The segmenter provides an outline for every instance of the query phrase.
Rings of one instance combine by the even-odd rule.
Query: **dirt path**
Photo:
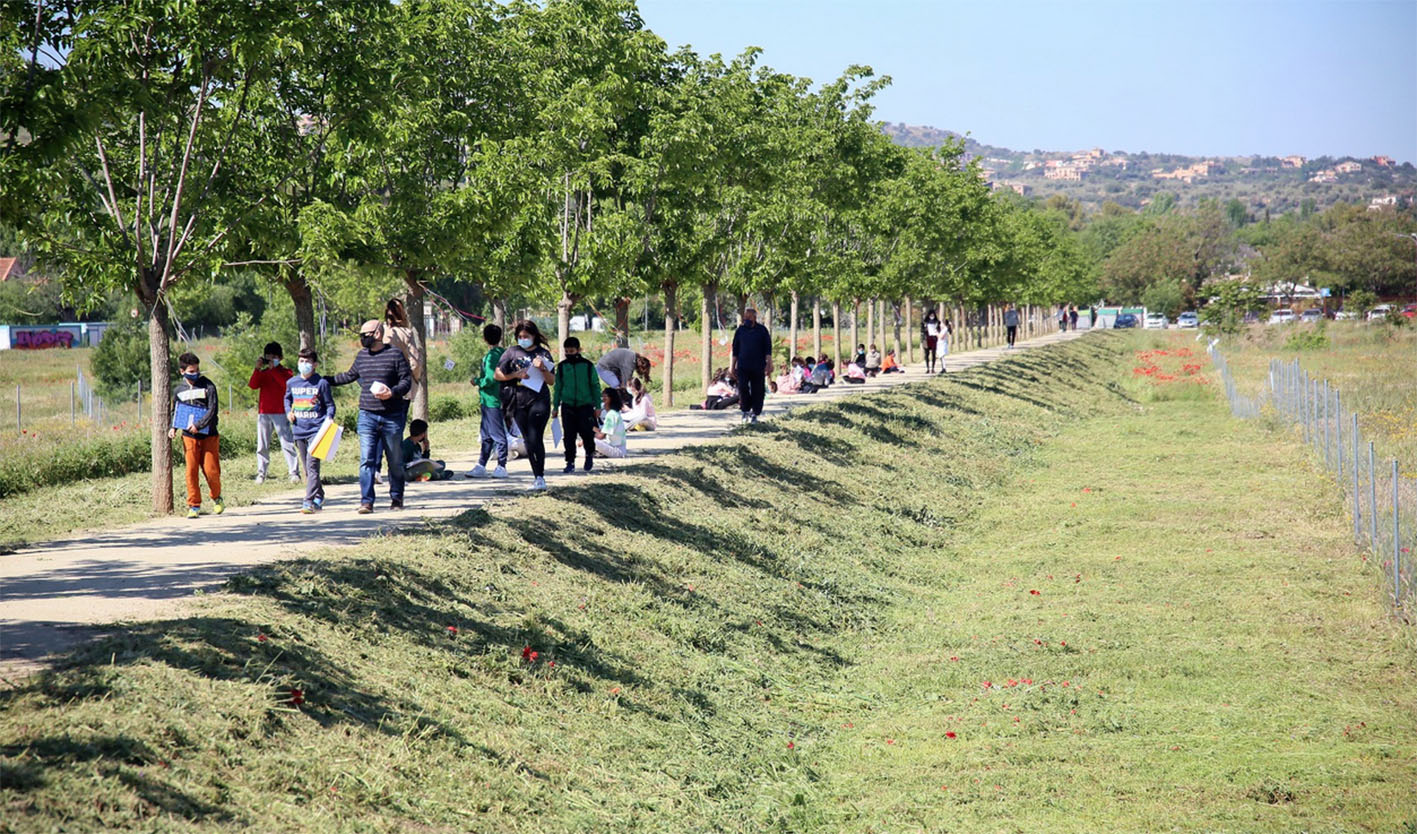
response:
[[[98,625],[172,615],[182,603],[247,566],[299,555],[303,542],[347,546],[391,528],[452,516],[495,498],[522,493],[530,483],[530,470],[524,461],[511,462],[508,480],[459,480],[409,484],[402,514],[387,511],[386,487],[378,487],[375,514],[358,516],[358,483],[328,487],[326,510],[313,517],[298,513],[303,491],[294,491],[196,521],[171,517],[33,546],[0,558],[0,676],[13,676],[34,668],[47,656],[91,637]],[[661,416],[658,432],[629,434],[630,458],[617,461],[597,461],[597,469],[612,470],[631,466],[725,434],[739,422],[737,410],[720,412],[680,411]],[[838,384],[820,394],[770,397],[763,414],[766,419],[795,408],[926,379],[923,364],[908,365],[906,373],[878,377],[860,385]],[[995,347],[949,356],[951,373],[999,359],[1010,352]],[[560,475],[560,450],[548,454],[548,480],[552,489],[593,483],[594,477]],[[1018,344],[1018,349],[1034,348],[1074,338],[1086,331],[1051,334]],[[465,472],[476,462],[476,449],[447,459],[454,471]],[[358,453],[356,444],[343,453]]]

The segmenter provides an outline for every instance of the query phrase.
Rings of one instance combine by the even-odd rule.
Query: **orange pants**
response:
[[[187,503],[189,507],[200,507],[202,502],[199,480],[199,469],[205,474],[211,498],[215,500],[221,496],[219,436],[195,438],[183,434],[183,439],[185,454],[187,493]]]

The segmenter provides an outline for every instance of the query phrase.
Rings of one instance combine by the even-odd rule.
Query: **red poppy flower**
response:
[[[458,627],[453,625],[447,626],[447,630],[451,636],[456,636],[459,631]]]
[[[1066,680],[1062,682],[1062,686],[1065,687],[1069,687],[1070,685],[1070,680]]]
[[[952,656],[948,659],[952,662],[956,662],[960,659],[956,656]]]
[[[555,667],[555,661],[548,661],[547,667]]]
[[[256,637],[257,641],[263,643],[267,642],[268,638],[266,634],[262,633],[258,633]]]
[[[1084,493],[1089,493],[1092,491],[1090,487],[1085,487],[1080,490]]]
[[[1034,589],[1029,590],[1030,595],[1041,595],[1041,591]]]
[[[888,745],[893,745],[895,742],[895,740],[891,738],[887,738],[884,742]]]
[[[787,744],[787,748],[790,750],[795,749],[795,745],[794,742],[790,741]]]
[[[621,689],[618,685],[610,690],[610,694],[614,695],[620,693]]]
[[[957,738],[957,734],[953,731],[947,731],[944,736],[949,739],[953,739]]]
[[[992,683],[991,682],[986,680],[982,682],[983,687],[987,689],[992,687]]]
[[[529,661],[533,663],[536,662],[539,656],[539,653],[535,651],[531,651],[529,657]]]
[[[530,646],[524,646],[522,653],[522,658],[525,660],[530,660],[531,658],[532,651]]]
[[[1026,685],[1031,685],[1033,684],[1033,680],[1031,679],[1022,679],[1022,683]]]
[[[1042,641],[1039,639],[1035,638],[1033,642],[1037,645],[1042,645]]]
[[[292,688],[289,692],[289,702],[293,705],[298,706],[303,704],[305,700],[303,689]]]

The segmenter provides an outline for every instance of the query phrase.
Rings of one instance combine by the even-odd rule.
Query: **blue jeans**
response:
[[[386,453],[389,460],[389,496],[392,501],[402,502],[405,482],[403,456],[401,443],[407,413],[392,415],[380,414],[361,410],[358,415],[357,428],[360,444],[360,469],[361,503],[372,506],[375,500],[374,480],[380,466],[381,456]]]
[[[508,447],[506,435],[506,427],[502,409],[498,407],[490,407],[484,404],[480,406],[480,432],[481,444],[479,464],[484,466],[488,463],[495,446],[498,465],[505,467],[508,455]]]

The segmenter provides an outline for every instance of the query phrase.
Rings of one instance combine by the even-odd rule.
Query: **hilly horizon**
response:
[[[1173,192],[1181,205],[1193,205],[1203,199],[1241,200],[1256,217],[1302,210],[1320,210],[1341,202],[1368,204],[1374,207],[1411,205],[1417,182],[1417,166],[1388,157],[1327,156],[1201,155],[1139,151],[1091,149],[1025,151],[985,144],[969,135],[935,127],[883,121],[880,128],[897,144],[908,147],[933,147],[952,139],[963,139],[967,159],[976,161],[997,190],[1011,189],[1026,198],[1062,194],[1096,210],[1106,200],[1135,209],[1145,206],[1157,192]]]

